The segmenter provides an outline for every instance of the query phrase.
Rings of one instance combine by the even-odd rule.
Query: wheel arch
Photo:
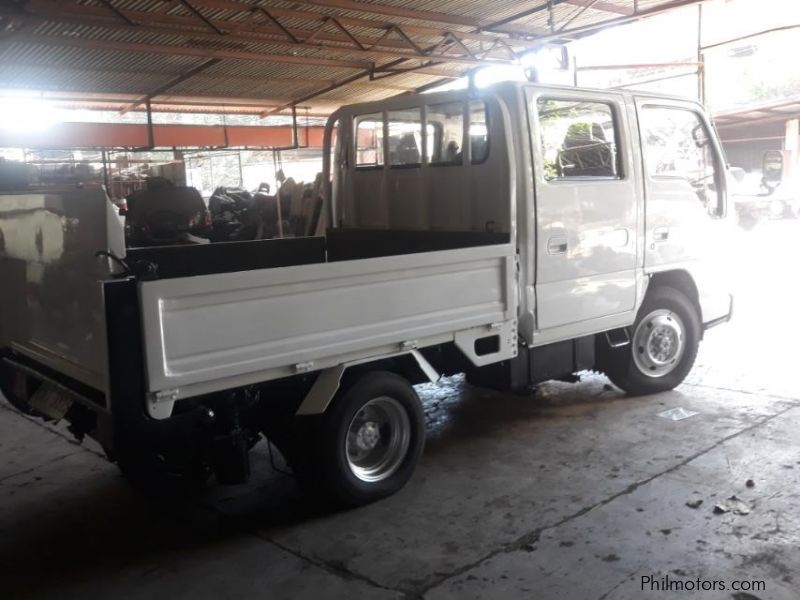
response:
[[[703,322],[702,308],[701,308],[698,289],[693,277],[688,271],[681,269],[665,271],[651,274],[646,295],[651,293],[651,291],[659,287],[671,287],[681,292],[690,300],[697,312],[700,322]],[[702,337],[702,328],[701,330],[701,339]]]

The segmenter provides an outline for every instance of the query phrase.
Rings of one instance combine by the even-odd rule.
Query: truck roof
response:
[[[467,88],[412,95],[400,95],[382,100],[346,105],[331,114],[331,118],[342,113],[364,113],[375,112],[385,109],[391,109],[418,105],[422,103],[428,104],[444,102],[469,97],[479,98],[494,94],[504,96],[521,88],[536,88],[542,90],[562,91],[573,93],[577,91],[585,91],[595,93],[610,93],[619,94],[631,97],[644,97],[656,99],[675,100],[699,104],[695,99],[677,95],[655,93],[630,89],[579,87],[564,85],[533,83],[526,81],[504,81],[482,88],[471,90]]]

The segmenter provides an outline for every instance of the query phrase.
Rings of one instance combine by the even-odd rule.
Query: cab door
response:
[[[632,322],[636,300],[637,238],[639,206],[635,172],[632,157],[626,105],[623,94],[529,88],[527,98],[532,127],[532,153],[534,157],[536,277],[536,345],[618,327]]]
[[[724,233],[726,208],[725,175],[720,147],[708,121],[698,104],[687,102],[647,98],[636,98],[643,158],[646,199],[645,224],[645,271],[657,271],[672,267],[689,266],[713,255],[719,246],[717,238]]]

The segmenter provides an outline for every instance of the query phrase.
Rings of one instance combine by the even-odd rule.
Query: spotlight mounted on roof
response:
[[[571,66],[571,62],[567,46],[561,45],[544,44],[535,49],[525,53],[520,58],[527,80],[535,83],[548,82],[548,75],[560,71],[569,71]]]

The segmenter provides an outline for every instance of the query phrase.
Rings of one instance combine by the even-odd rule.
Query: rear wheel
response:
[[[693,366],[699,346],[701,326],[698,311],[686,296],[674,288],[662,286],[650,291],[641,308],[634,324],[630,344],[619,348],[610,348],[605,342],[600,355],[600,366],[614,384],[633,395],[651,394],[672,389],[683,381]]]
[[[403,487],[410,478],[423,451],[425,436],[424,415],[419,398],[411,385],[401,377],[391,372],[373,372],[365,375],[334,401],[325,414],[319,417],[301,418],[300,426],[293,444],[292,465],[304,487],[317,488],[336,504],[347,506],[359,506],[393,494]]]

